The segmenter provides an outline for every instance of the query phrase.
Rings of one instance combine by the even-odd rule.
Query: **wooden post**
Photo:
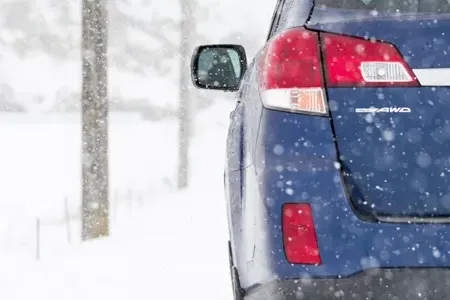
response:
[[[38,219],[37,217],[35,227],[36,225],[35,232],[36,244],[35,248],[36,254],[36,260],[39,261],[40,259],[40,239],[41,223],[39,217]]]
[[[108,173],[108,110],[107,87],[107,13],[105,0],[82,0],[82,241],[109,235]]]
[[[191,36],[195,28],[192,15],[193,11],[193,0],[180,0],[181,12],[182,14],[180,26],[180,76],[179,99],[179,123],[178,168],[177,172],[178,176],[177,181],[178,189],[183,189],[188,186],[189,164],[189,143],[191,132],[191,105],[189,97],[190,85],[190,47]]]
[[[67,235],[67,239],[69,244],[73,243],[72,242],[71,235],[70,213],[68,201],[68,197],[65,197],[64,202],[64,210],[65,220]]]

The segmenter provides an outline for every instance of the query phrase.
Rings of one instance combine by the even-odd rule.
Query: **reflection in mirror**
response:
[[[204,86],[208,86],[220,88],[236,88],[239,84],[241,72],[240,54],[235,49],[215,47],[217,48],[204,48],[200,53],[198,57],[198,64],[197,68],[198,72],[198,84]]]

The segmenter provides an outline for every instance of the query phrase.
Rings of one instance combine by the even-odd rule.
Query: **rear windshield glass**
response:
[[[450,0],[316,0],[316,5],[333,8],[352,9],[372,10],[383,11],[407,13],[450,13]]]

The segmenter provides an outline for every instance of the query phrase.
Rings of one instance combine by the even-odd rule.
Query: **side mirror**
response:
[[[191,65],[191,75],[193,83],[197,88],[206,89],[228,91],[237,91],[239,88],[241,80],[247,68],[247,63],[245,49],[239,45],[204,45],[196,48],[193,55]]]

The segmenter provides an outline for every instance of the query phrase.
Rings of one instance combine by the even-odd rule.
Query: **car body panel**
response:
[[[345,88],[328,89],[328,99],[334,103],[333,120],[342,165],[346,174],[345,181],[353,187],[347,191],[352,195],[353,204],[366,214],[375,213],[379,215],[402,216],[450,216],[450,117],[450,89],[442,87],[421,87],[419,88],[365,88],[361,89]],[[357,113],[354,109],[371,107],[408,107],[411,113]]]
[[[253,224],[247,225],[255,219],[252,217],[253,211],[248,208],[255,201],[247,200],[246,192],[247,187],[251,182],[246,174],[246,170],[250,168],[253,163],[254,146],[256,142],[261,110],[258,88],[252,83],[256,82],[256,75],[255,58],[250,64],[247,72],[244,77],[241,87],[236,97],[237,101],[235,109],[230,115],[230,124],[227,139],[227,145],[226,154],[227,158],[225,174],[225,187],[227,198],[227,204],[229,225],[230,239],[232,245],[233,257],[235,265],[241,270],[245,270],[247,262],[252,260],[252,253],[254,245],[254,228]]]
[[[264,110],[260,132],[264,132],[263,126],[267,126],[269,131],[265,139],[259,139],[260,159],[266,163],[258,165],[261,174],[259,178],[261,194],[267,197],[262,203],[267,211],[265,215],[267,219],[266,225],[267,237],[272,240],[272,245],[277,245],[275,255],[270,258],[274,274],[280,278],[295,278],[302,274],[307,274],[312,277],[326,277],[349,276],[366,268],[377,267],[417,267],[450,266],[448,259],[441,255],[450,251],[448,224],[392,224],[367,221],[359,218],[350,205],[345,191],[340,172],[336,166],[337,156],[334,145],[330,122],[327,118],[316,117]],[[281,235],[281,207],[283,203],[308,203],[312,205],[314,219],[323,266],[292,265],[287,262],[283,251]],[[282,146],[284,151],[274,150]]]
[[[263,107],[258,87],[258,67],[262,52],[260,51],[250,65],[237,96],[237,105],[232,115],[227,143],[227,164],[225,172],[225,184],[230,232],[234,263],[238,270],[241,285],[249,293],[263,285],[276,281],[293,280],[300,278],[334,278],[349,277],[369,269],[392,268],[450,267],[450,232],[448,224],[417,224],[381,222],[363,214],[353,205],[342,173],[341,154],[353,154],[352,142],[366,137],[366,116],[354,115],[354,108],[360,105],[405,105],[422,112],[429,122],[427,130],[436,129],[446,122],[444,112],[426,105],[429,98],[447,108],[447,87],[422,87],[418,98],[415,88],[387,89],[355,89],[343,88],[327,89],[328,100],[338,102],[338,110],[333,106],[331,118],[305,115],[271,110]],[[284,251],[281,227],[282,207],[283,203],[311,203],[321,256],[323,264],[318,266],[291,264],[287,261]],[[302,26],[308,22],[308,28],[325,30],[365,37],[368,27],[330,26],[315,11],[312,15],[313,1],[285,1],[292,6],[285,9],[284,17],[279,20],[275,33],[291,27]],[[412,68],[450,67],[450,58],[440,54],[426,61],[415,56],[410,58]],[[401,116],[393,119],[400,130],[425,124],[416,118]],[[412,146],[407,136],[398,139],[396,146],[410,155],[421,147],[417,144]],[[429,155],[438,156],[449,150],[445,132],[437,137],[444,140],[439,149],[427,149]],[[342,160],[350,169],[353,163],[374,168],[377,162],[372,156],[358,162],[356,155],[352,162]],[[407,190],[404,177],[393,178],[398,186],[397,193],[404,193],[408,197],[413,197],[415,192]],[[405,211],[404,202],[395,202],[394,209],[390,206],[380,206],[388,213]],[[443,192],[448,190],[441,185],[447,182],[440,177],[428,185]],[[434,180],[444,166],[438,164],[431,167],[429,176]],[[376,148],[385,149],[386,142],[366,144],[375,154]],[[418,202],[409,211],[427,212],[426,207]],[[387,39],[389,34],[375,26],[370,32],[381,34]],[[380,124],[391,125],[390,117],[380,117]],[[373,136],[374,141],[384,132],[377,128]],[[422,141],[430,144],[433,136],[423,136]],[[442,51],[441,44],[437,42],[432,49]],[[405,47],[404,52],[418,54],[418,47],[411,52]],[[344,13],[333,11],[334,16],[342,17]],[[441,211],[447,214],[447,206],[440,206]],[[385,96],[380,103],[380,92]],[[430,121],[441,120],[439,124]],[[360,185],[368,183],[361,180]]]
[[[328,98],[334,105],[333,120],[342,164],[345,169],[347,186],[352,197],[353,205],[366,214],[374,213],[384,216],[427,216],[450,216],[450,180],[447,174],[450,170],[448,160],[450,141],[446,130],[450,130],[448,115],[450,100],[450,89],[443,87],[393,88],[366,88],[327,88]],[[374,16],[373,12],[367,11],[328,9],[315,8],[307,28],[362,38],[371,38],[393,44],[400,52],[409,66],[419,74],[422,69],[441,70],[450,66],[450,37],[444,34],[450,30],[450,14],[410,14],[384,13]],[[412,113],[397,113],[357,114],[354,109],[369,108],[392,108],[400,107],[409,109]],[[427,77],[420,76],[422,85],[427,84]],[[450,77],[444,84],[450,85]]]

